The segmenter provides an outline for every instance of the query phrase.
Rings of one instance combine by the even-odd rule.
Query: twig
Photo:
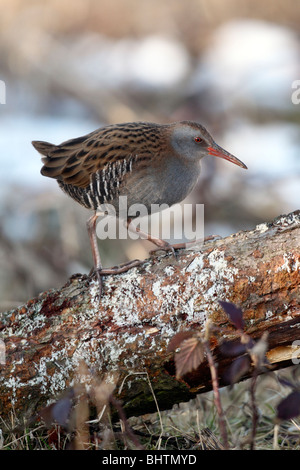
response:
[[[23,439],[28,436],[29,436],[34,432],[35,432],[40,429],[45,427],[44,424],[42,424],[34,429],[27,432],[21,436],[19,437],[14,439],[8,443],[2,446],[1,450],[5,449],[5,448],[10,446]]]
[[[279,450],[278,441],[279,428],[279,424],[275,424],[274,428],[273,445],[273,450]]]
[[[229,449],[228,437],[224,412],[222,407],[220,393],[219,388],[219,384],[217,372],[217,367],[212,356],[210,348],[208,341],[205,341],[204,344],[211,375],[213,392],[214,396],[214,401],[216,408],[218,416],[219,423],[219,427],[223,445],[225,450]]]
[[[256,434],[259,415],[258,413],[258,409],[256,403],[255,393],[258,375],[258,372],[256,367],[255,369],[250,384],[250,396],[251,400],[252,418],[252,429],[251,433],[250,450],[255,450],[255,440]]]
[[[123,409],[119,401],[115,399],[113,395],[112,396],[111,394],[110,399],[111,404],[115,407],[118,413],[119,417],[123,424],[125,432],[123,434],[127,433],[127,435],[139,450],[143,450],[144,448],[136,437],[128,423],[128,422]]]

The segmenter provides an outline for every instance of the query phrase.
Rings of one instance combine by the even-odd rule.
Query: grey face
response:
[[[193,126],[189,125],[183,125],[175,128],[174,129],[171,140],[172,145],[175,151],[184,158],[191,160],[198,160],[209,154],[208,148],[216,145],[212,138],[208,132],[203,126],[197,125],[197,129]]]
[[[231,154],[217,145],[207,130],[202,126],[196,123],[181,123],[181,125],[174,128],[171,139],[171,143],[176,153],[182,158],[191,161],[199,160],[208,155],[219,157],[229,161],[245,169],[247,169],[246,165]]]

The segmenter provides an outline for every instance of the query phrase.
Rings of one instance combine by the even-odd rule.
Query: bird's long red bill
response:
[[[247,167],[244,163],[234,156],[225,150],[220,147],[208,147],[209,155],[210,155],[222,158],[231,162],[245,169],[247,169]]]

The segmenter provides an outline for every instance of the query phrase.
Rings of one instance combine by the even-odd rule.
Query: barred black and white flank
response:
[[[131,172],[133,163],[136,159],[136,157],[130,157],[126,160],[120,160],[114,163],[107,164],[105,168],[96,172],[91,174],[90,184],[84,188],[65,183],[62,181],[58,180],[58,184],[63,190],[65,192],[75,200],[86,208],[96,210],[101,206],[105,204],[108,204],[114,201],[118,198],[120,191],[120,184],[126,174]]]

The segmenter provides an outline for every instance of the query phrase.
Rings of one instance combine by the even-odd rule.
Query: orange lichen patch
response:
[[[240,298],[240,302],[246,301],[249,297],[249,296],[253,291],[253,285],[256,281],[249,281],[249,277],[253,277],[254,280],[255,278],[256,277],[250,275],[250,276],[243,276],[236,277],[232,287],[232,292],[233,296],[237,296]]]
[[[221,307],[220,307],[214,311],[210,314],[210,319],[213,323],[214,324],[220,326],[227,325],[225,324],[229,325],[229,321],[228,317]]]
[[[218,341],[215,337],[211,337],[210,340],[210,346],[212,349],[213,351],[218,345]]]
[[[263,258],[264,256],[264,254],[259,250],[257,249],[252,252],[252,256],[257,259],[259,258]]]

